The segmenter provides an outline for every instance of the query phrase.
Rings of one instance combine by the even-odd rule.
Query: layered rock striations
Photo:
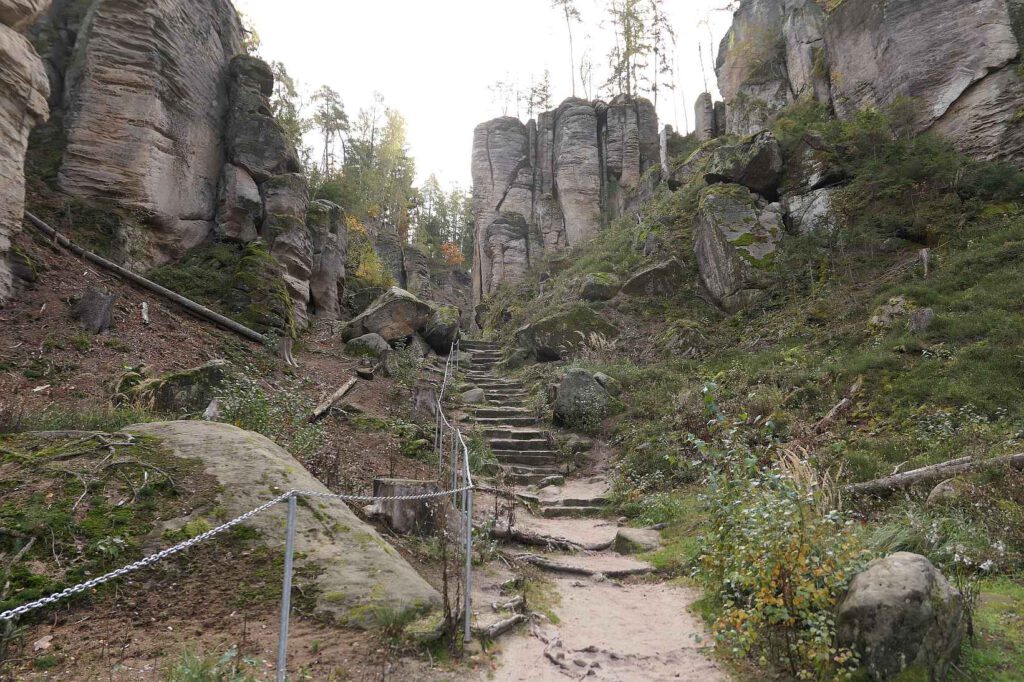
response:
[[[649,101],[620,96],[607,103],[570,98],[553,111],[546,112],[525,124],[513,117],[503,117],[480,124],[475,130],[472,159],[474,229],[476,238],[473,259],[473,302],[479,303],[503,281],[515,280],[544,254],[588,242],[606,221],[627,211],[640,195],[648,168],[660,165],[660,144],[657,117]]]
[[[719,50],[716,66],[719,88],[725,101],[725,134],[750,135],[769,127],[776,113],[801,97],[810,97],[833,108],[837,116],[847,119],[866,107],[886,107],[908,97],[912,132],[934,131],[948,137],[960,151],[979,158],[1024,162],[1024,132],[1018,122],[1019,103],[1024,93],[1024,81],[1019,72],[1020,44],[1019,27],[1024,25],[1024,10],[1016,0],[936,0],[926,3],[915,0],[847,0],[826,13],[814,0],[742,0]],[[698,119],[706,122],[706,103],[698,110]],[[707,134],[707,123],[697,132]]]
[[[12,236],[20,229],[24,207],[25,189],[24,161],[29,135],[34,126],[45,120],[48,115],[47,101],[49,90],[44,64],[29,41],[22,33],[49,4],[47,0],[0,0],[0,84],[2,88],[0,99],[0,303],[12,294],[13,278],[9,260]]]

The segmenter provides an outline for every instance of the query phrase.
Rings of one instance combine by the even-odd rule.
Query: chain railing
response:
[[[276,666],[276,681],[285,681],[289,622],[290,617],[297,501],[300,497],[309,498],[334,499],[350,502],[412,501],[446,497],[461,517],[465,556],[464,641],[471,641],[472,498],[473,484],[469,460],[469,450],[461,433],[444,415],[442,401],[449,382],[455,379],[458,368],[459,340],[452,343],[436,405],[437,425],[435,444],[439,460],[441,482],[448,478],[451,484],[449,489],[438,492],[399,496],[355,495],[314,491],[290,490],[216,527],[108,573],[0,613],[0,623],[15,621],[21,616],[64,600],[150,566],[204,542],[282,503],[287,501],[287,519],[279,636]],[[444,459],[445,446],[449,448],[447,463]]]

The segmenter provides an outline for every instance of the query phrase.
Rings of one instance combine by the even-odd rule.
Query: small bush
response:
[[[262,434],[286,449],[299,460],[315,455],[324,442],[323,427],[318,424],[309,424],[308,419],[315,405],[298,390],[282,390],[269,395],[254,377],[256,371],[251,367],[237,373],[225,382],[223,398],[221,402],[221,420],[242,428]]]

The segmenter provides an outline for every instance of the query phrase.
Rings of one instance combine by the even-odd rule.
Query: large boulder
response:
[[[773,198],[777,195],[783,169],[783,160],[780,146],[774,135],[766,130],[735,144],[725,144],[717,147],[712,153],[704,172],[705,181],[709,183],[723,182],[740,184],[764,197]]]
[[[297,505],[295,544],[295,585],[306,594],[314,595],[316,612],[340,623],[362,626],[374,626],[374,613],[381,609],[399,614],[436,607],[441,600],[438,594],[373,528],[359,519],[341,500],[328,497],[304,498]],[[193,515],[214,519],[216,514],[235,518],[285,491],[298,490],[327,495],[331,492],[287,452],[261,435],[218,422],[180,421],[134,425],[123,429],[130,433],[157,438],[177,456],[201,461],[207,473],[218,479],[220,492],[209,510],[194,510]],[[280,551],[284,546],[286,505],[282,503],[250,519],[245,525],[257,532],[259,542]],[[168,524],[180,526],[187,518]]]
[[[873,562],[852,580],[847,594],[839,606],[836,623],[838,645],[854,650],[859,656],[859,663],[872,679],[879,681],[895,679],[903,670],[914,669],[930,679],[944,679],[950,665],[956,658],[967,627],[962,596],[925,557],[907,552],[899,552]]]
[[[63,83],[61,107],[66,144],[58,177],[59,189],[72,196],[98,199],[144,218],[125,222],[123,227],[129,266],[143,270],[176,259],[204,240],[214,228],[218,201],[218,187],[225,158],[224,122],[228,109],[228,61],[243,50],[241,21],[230,0],[106,0],[92,3],[80,26],[73,26],[67,72],[54,76]],[[82,3],[57,2],[54,12],[77,12]]]
[[[701,191],[697,218],[695,250],[701,281],[714,300],[727,312],[735,312],[747,306],[760,296],[764,283],[763,272],[773,264],[777,244],[783,233],[782,211],[779,204],[769,204],[757,198],[741,185],[715,184]]]
[[[389,343],[382,337],[374,332],[353,338],[346,342],[345,347],[345,352],[350,355],[380,357],[388,353],[391,349]]]
[[[146,379],[129,388],[125,387],[126,382],[122,379],[123,397],[156,412],[178,414],[199,412],[208,406],[221,390],[230,370],[230,363],[225,360],[215,360],[200,366],[168,373],[160,376]]]
[[[669,295],[677,292],[684,282],[684,272],[681,264],[677,259],[673,258],[667,261],[641,269],[629,278],[623,285],[621,289],[622,293],[632,296],[646,296]]]
[[[554,314],[520,328],[516,333],[516,338],[519,345],[538,361],[554,361],[571,354],[573,349],[590,344],[594,335],[612,338],[618,337],[618,329],[598,315],[595,311],[584,305],[577,305],[566,311]]]
[[[452,345],[459,333],[461,316],[459,309],[453,306],[442,305],[434,307],[431,315],[422,331],[422,337],[437,354],[446,355],[450,352]]]
[[[377,299],[362,313],[347,324],[343,332],[343,338],[347,341],[358,336],[375,332],[389,342],[407,338],[423,328],[431,318],[433,311],[430,305],[420,300],[410,293],[398,287],[392,287]]]
[[[581,368],[573,368],[568,370],[558,387],[553,407],[554,420],[556,424],[570,427],[593,428],[607,415],[611,405],[611,397],[605,388],[601,386],[591,373]]]
[[[802,194],[790,195],[785,196],[782,201],[787,226],[792,234],[803,234],[811,232],[833,232],[838,226],[839,217],[832,209],[832,201],[837,188],[823,188]]]
[[[47,119],[49,111],[47,100],[50,91],[43,63],[27,39],[16,32],[31,22],[36,13],[50,3],[40,0],[0,0],[0,81],[3,85],[3,94],[0,98],[0,302],[11,294],[13,286],[12,266],[8,259],[11,239],[20,229],[23,218],[25,191],[24,162],[29,134],[34,127]]]

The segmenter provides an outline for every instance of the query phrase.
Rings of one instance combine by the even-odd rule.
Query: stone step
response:
[[[564,506],[541,506],[540,513],[543,518],[589,517],[598,516],[602,515],[603,509],[598,507],[582,506],[578,507]]]
[[[509,427],[518,426],[528,426],[535,425],[538,421],[536,417],[532,416],[510,416],[506,417],[477,417],[472,420],[481,427],[492,428],[503,426]]]
[[[489,444],[492,450],[497,450],[508,451],[512,450],[521,451],[549,451],[551,447],[550,443],[546,438],[534,439],[513,439],[498,438],[494,439],[489,439]]]
[[[472,408],[472,413],[475,417],[488,418],[534,416],[532,412],[524,408],[492,407],[476,407]]]
[[[558,465],[559,453],[552,451],[526,451],[504,450],[492,450],[499,463],[504,464],[517,464],[534,466],[553,465]]]
[[[491,439],[513,439],[520,440],[547,439],[548,432],[535,429],[516,430],[510,429],[486,429],[483,433],[483,437]]]
[[[597,509],[603,509],[609,504],[609,500],[603,497],[589,498],[580,498],[564,497],[554,501],[548,501],[544,502],[544,506],[556,507],[560,506],[567,507],[591,507]]]

